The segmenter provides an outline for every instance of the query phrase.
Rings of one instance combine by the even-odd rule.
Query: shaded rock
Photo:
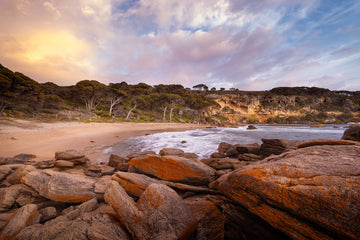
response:
[[[54,218],[57,217],[57,211],[55,207],[47,207],[42,209],[41,210],[40,208],[39,213],[41,217],[40,218],[40,222],[44,222]]]
[[[170,148],[164,148],[160,150],[159,155],[164,156],[168,155],[177,156],[182,156],[184,153],[184,151],[180,149]]]
[[[262,142],[260,150],[260,155],[264,156],[265,157],[272,155],[272,154],[277,155],[278,155],[286,151],[291,149],[295,149],[296,144],[295,143],[295,142],[284,139],[262,139]]]
[[[239,154],[239,152],[237,150],[235,145],[232,145],[228,151],[226,151],[225,156],[231,158],[236,158]]]
[[[111,154],[109,158],[109,161],[108,165],[112,167],[117,167],[119,163],[126,163],[130,160],[127,158],[125,158],[121,156],[115,154]]]
[[[30,154],[19,154],[11,158],[7,158],[6,163],[9,164],[24,164],[28,163],[29,160],[36,158],[36,155]]]
[[[217,170],[216,172],[216,176],[219,177],[223,175],[227,174],[233,171],[233,169],[223,169],[221,170]]]
[[[51,170],[43,170],[39,171],[35,171],[31,172],[25,176],[22,180],[23,183],[31,187],[37,191],[40,195],[44,197],[54,201],[74,203],[80,202],[84,202],[94,197],[102,198],[102,194],[97,194],[94,192],[95,180],[76,175],[65,173],[56,172]]]
[[[247,130],[253,130],[258,129],[253,125],[248,125]]]
[[[225,155],[221,153],[217,152],[213,153],[210,155],[210,158],[225,158]]]
[[[238,160],[241,161],[259,161],[263,159],[263,157],[262,156],[249,153],[245,153],[243,154],[239,154],[238,156]]]
[[[34,224],[39,222],[39,218],[40,218],[37,207],[35,204],[30,204],[25,206],[24,206],[17,211],[16,213],[9,221],[2,231],[0,235],[0,239],[14,239],[17,234],[23,229],[28,226],[30,226]]]
[[[213,240],[224,239],[225,216],[217,207],[214,203],[206,199],[205,196],[197,196],[193,197],[187,198],[186,197],[185,202],[192,212],[195,218],[198,222],[196,233],[196,239],[202,239]]]
[[[188,192],[192,192],[198,194],[216,194],[217,192],[213,190],[206,187],[195,186],[179,183],[170,182],[162,180],[160,182],[172,188],[177,191]]]
[[[190,153],[186,152],[183,154],[182,153],[182,157],[186,158],[191,159],[197,160],[198,159],[198,155],[194,153]]]
[[[258,143],[254,143],[252,144],[236,144],[235,147],[238,153],[238,154],[242,154],[247,153],[258,155],[260,152],[260,145]]]
[[[35,166],[37,168],[42,169],[51,168],[55,167],[55,160],[46,160],[42,161],[38,161]]]
[[[102,176],[102,177],[98,179],[95,183],[94,191],[96,194],[100,194],[103,195],[105,193],[107,185],[111,182],[111,176]]]
[[[134,158],[140,158],[145,157],[151,155],[155,155],[157,154],[153,151],[143,151],[145,152],[135,153],[134,153],[127,155],[128,160],[130,160]]]
[[[147,157],[141,158],[135,158],[129,161],[128,164],[145,173],[154,176],[163,180],[175,181],[197,185],[207,184],[213,180],[215,175],[215,171],[211,168],[205,164],[196,160],[188,159],[182,157],[174,156],[158,156],[152,155]]]
[[[155,183],[160,184],[160,181],[154,179],[142,174],[123,172],[116,172],[112,177],[112,179],[118,182],[124,189],[129,195],[133,196],[140,197],[141,195],[149,185]]]
[[[15,237],[20,240],[46,240],[50,239],[54,240],[73,239],[95,240],[102,239],[111,239],[128,240],[130,239],[125,231],[111,217],[106,214],[100,213],[90,213],[71,221],[64,216],[60,216],[43,224],[35,224],[24,229]]]
[[[55,159],[58,160],[70,160],[77,159],[85,157],[85,155],[84,154],[77,151],[73,149],[71,149],[69,150],[56,152],[55,155]]]
[[[37,169],[33,166],[29,165],[24,165],[15,170],[15,172],[14,172],[5,179],[11,184],[20,184],[21,182],[21,178],[27,174],[32,171],[34,171]]]
[[[217,170],[228,169],[236,169],[245,165],[239,161],[240,160],[229,158],[212,158],[210,159],[202,159],[201,162]]]
[[[360,145],[360,143],[353,141],[346,140],[330,139],[311,139],[313,140],[304,141],[297,145],[297,148],[304,148],[312,146],[332,145]]]
[[[21,206],[32,203],[38,203],[44,201],[44,199],[40,197],[37,193],[30,188],[27,187],[21,184],[17,184],[9,187],[0,189],[0,212],[7,211],[12,208],[15,204],[15,203]]]
[[[342,137],[343,140],[348,140],[360,142],[360,126],[356,125],[354,126],[352,126],[344,131],[344,133]]]
[[[222,154],[225,154],[232,146],[232,145],[228,143],[223,142],[219,144],[218,148],[218,152]]]
[[[0,213],[0,234],[1,232],[1,231],[8,222],[12,217],[14,214],[14,212],[3,212],[5,213]]]
[[[360,146],[324,146],[315,146],[296,150],[272,157],[221,177],[216,181],[211,183],[211,187],[215,188],[221,193],[260,217],[276,228],[287,234],[294,239],[357,239],[360,234],[359,224],[360,204]]]
[[[106,166],[102,166],[101,169],[101,175],[103,176],[107,175],[111,175],[114,174],[115,170],[115,169],[114,167]]]
[[[9,166],[5,165],[1,165],[0,168],[0,182],[4,180],[12,171],[13,173],[13,169]]]
[[[0,158],[0,165],[8,164],[7,163],[7,158],[1,157]]]
[[[56,160],[55,162],[55,166],[59,168],[71,168],[75,167],[75,164],[73,162],[65,160]]]
[[[112,180],[105,195],[105,199],[113,208],[120,220],[126,227],[134,239],[187,239],[197,227],[190,210],[181,198],[177,195],[175,191],[165,185],[159,184],[152,184],[143,192],[137,204],[133,200],[133,199],[128,196],[123,188],[116,182]]]

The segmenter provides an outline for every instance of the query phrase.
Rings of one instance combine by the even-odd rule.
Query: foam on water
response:
[[[334,125],[330,125],[325,128],[312,128],[308,125],[288,125],[284,126],[264,125],[260,125],[254,130],[247,130],[246,126],[237,128],[210,128],[186,131],[182,132],[167,132],[132,138],[115,144],[111,149],[112,153],[125,156],[131,153],[145,151],[154,151],[158,153],[162,148],[178,148],[188,152],[196,153],[202,158],[206,158],[212,153],[217,151],[218,145],[222,142],[227,142],[233,144],[261,143],[261,138],[282,138],[290,140],[307,140],[317,138],[327,138],[340,139],[344,131],[343,126],[345,125],[337,125],[341,128],[333,128]]]

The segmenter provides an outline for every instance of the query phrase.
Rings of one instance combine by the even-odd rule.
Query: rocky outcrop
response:
[[[110,156],[108,165],[112,167],[114,167],[119,171],[128,171],[129,165],[126,163],[130,160],[127,158],[125,158],[115,154],[111,154]]]
[[[233,170],[238,168],[247,165],[236,159],[228,158],[211,158],[209,159],[202,159],[201,162],[217,170],[230,169],[231,169]]]
[[[211,184],[212,188],[216,189],[236,203],[244,207],[252,213],[259,216],[273,226],[294,239],[357,239],[360,234],[359,224],[360,204],[360,179],[359,175],[360,163],[360,146],[314,146],[284,153],[278,156],[271,157],[223,176]]]
[[[71,149],[69,150],[56,152],[55,155],[55,159],[58,160],[64,160],[72,162],[76,165],[83,164],[88,160],[85,156],[85,155],[73,149]]]
[[[277,155],[289,150],[297,148],[295,147],[297,142],[287,140],[285,139],[262,139],[262,142],[260,150],[260,155],[264,156],[265,157],[272,155],[272,154]]]
[[[112,207],[121,221],[126,227],[133,238],[141,240],[144,239],[187,239],[196,228],[196,223],[190,210],[185,203],[173,190],[166,186],[161,184],[152,184],[148,187],[146,189],[140,197],[139,201],[136,204],[133,199],[128,196],[123,188],[117,183],[117,182],[111,181],[105,194],[105,199]]]
[[[129,161],[128,164],[135,167],[136,169],[149,175],[154,176],[160,179],[165,180],[178,182],[187,183],[195,185],[205,185],[214,180],[215,171],[207,165],[196,160],[175,156],[162,156],[153,155],[142,158],[135,158]]]
[[[343,135],[342,138],[343,140],[347,140],[356,141],[360,142],[360,126],[351,126],[351,127],[345,130]]]
[[[67,173],[63,173],[57,172],[50,170],[42,170],[40,171],[35,171],[31,172],[24,177],[23,176],[22,182],[26,185],[32,188],[36,191],[42,196],[51,200],[55,201],[73,203],[80,202],[84,202],[94,197],[102,198],[102,193],[98,193],[94,191],[96,181],[90,178],[85,177]]]
[[[297,145],[297,148],[302,148],[314,146],[331,145],[360,145],[360,143],[353,141],[346,140],[330,139],[311,139],[313,140],[304,141]]]

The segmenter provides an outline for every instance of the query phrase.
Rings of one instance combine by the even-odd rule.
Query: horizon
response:
[[[329,1],[321,0],[298,1],[276,0],[237,1],[233,0],[189,1],[158,0],[152,1],[123,0],[53,1],[5,0],[0,2],[0,11],[2,18],[0,25],[1,52],[0,63],[11,70],[22,73],[41,83],[52,82],[62,86],[71,86],[84,79],[93,79],[104,84],[126,82],[130,84],[145,83],[152,86],[160,84],[180,84],[187,88],[201,83],[211,87],[230,89],[234,88],[246,91],[259,91],[268,90],[278,87],[316,87],[336,90],[359,91],[360,87],[359,75],[360,55],[360,23],[358,19],[360,11],[360,2],[355,0],[346,1],[334,0]]]

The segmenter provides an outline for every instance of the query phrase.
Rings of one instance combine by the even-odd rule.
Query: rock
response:
[[[9,221],[2,231],[0,235],[0,239],[14,239],[17,234],[23,229],[28,226],[30,226],[34,224],[39,222],[39,218],[40,218],[37,207],[35,204],[30,204],[25,206],[24,206],[17,211],[16,213]]]
[[[239,154],[243,154],[248,153],[252,154],[259,155],[260,151],[260,145],[258,143],[255,143],[251,144],[236,144],[235,147],[238,153]]]
[[[111,175],[114,174],[115,170],[115,169],[114,167],[106,166],[102,166],[101,169],[101,175],[103,176],[107,175]]]
[[[25,176],[22,180],[23,183],[31,187],[37,191],[40,195],[51,200],[56,201],[62,202],[75,203],[84,202],[94,197],[102,198],[102,194],[96,194],[94,191],[95,183],[96,181],[94,179],[86,178],[82,176],[65,173],[56,172],[51,170],[40,170],[31,172]]]
[[[9,183],[13,185],[16,184],[20,184],[21,182],[21,178],[25,176],[27,174],[32,171],[34,171],[37,169],[33,166],[29,165],[25,165],[18,168],[18,169],[6,178],[6,179]]]
[[[210,159],[202,159],[201,162],[217,170],[230,169],[236,169],[243,166],[244,164],[239,161],[240,160],[229,158],[212,158]]]
[[[360,142],[360,126],[356,125],[354,126],[352,126],[344,131],[344,133],[342,137],[343,140],[348,140]]]
[[[8,158],[6,162],[8,163],[6,164],[24,164],[28,163],[29,160],[36,158],[36,155],[30,154],[19,154],[11,158]]]
[[[186,152],[183,154],[182,153],[182,157],[186,158],[191,159],[197,160],[198,159],[198,155],[194,153],[190,153]]]
[[[181,198],[170,188],[161,184],[152,184],[144,191],[137,204],[128,196],[123,188],[117,183],[117,182],[111,181],[105,195],[105,199],[112,207],[121,221],[126,227],[134,239],[187,239],[196,228],[196,224],[190,210]]]
[[[56,160],[55,162],[55,166],[59,168],[71,168],[75,167],[75,164],[73,162],[65,160]]]
[[[353,141],[346,140],[330,139],[311,139],[313,140],[304,141],[297,145],[297,148],[304,148],[312,146],[332,145],[360,145],[360,143]]]
[[[89,239],[93,240],[104,239],[109,239],[130,240],[127,234],[116,221],[113,220],[109,215],[101,213],[94,213],[96,212],[87,214],[74,220],[70,220],[63,216],[58,217],[49,221],[44,224],[36,224],[23,229],[15,238],[19,240],[46,240],[50,239],[54,240],[73,239],[82,239],[86,240]]]
[[[236,150],[236,146],[234,144],[233,147],[232,145],[228,151],[226,151],[225,156],[229,158],[236,158],[239,154],[240,153]]]
[[[7,158],[1,157],[0,158],[0,165],[8,164],[7,163]]]
[[[145,190],[148,186],[154,183],[160,184],[160,181],[154,179],[142,174],[123,172],[116,172],[112,177],[112,179],[118,182],[124,189],[129,195],[133,196],[140,197],[141,195]]]
[[[126,163],[130,160],[127,158],[125,158],[115,154],[111,154],[109,158],[109,160],[108,165],[112,167],[117,167],[119,163],[120,164]]]
[[[218,148],[218,152],[222,154],[225,154],[232,146],[232,145],[228,143],[223,142],[219,144]]]
[[[13,170],[10,166],[6,165],[1,165],[0,168],[0,182],[4,180]]]
[[[141,158],[135,158],[129,161],[128,164],[145,173],[154,176],[163,180],[173,181],[187,183],[195,185],[202,185],[207,184],[213,180],[215,175],[215,171],[211,168],[205,164],[196,160],[188,159],[176,156],[160,156],[152,155],[147,157]]]
[[[170,155],[173,156],[182,156],[184,153],[184,151],[180,149],[170,148],[164,148],[160,150],[159,155],[164,156]]]
[[[235,171],[221,177],[210,185],[221,193],[260,217],[279,230],[295,239],[357,239],[360,234],[359,222],[360,206],[360,146],[332,146],[324,145],[304,148],[285,153],[281,155],[268,158],[262,161]]]
[[[233,171],[233,169],[223,169],[221,170],[217,170],[216,172],[216,176],[219,177],[223,175],[227,174]]]
[[[225,158],[225,155],[221,153],[217,152],[213,153],[210,155],[210,158]]]
[[[321,124],[315,124],[313,125],[309,126],[312,128],[325,128],[325,125]]]
[[[190,192],[198,194],[217,194],[217,192],[213,190],[206,187],[197,186],[193,186],[184,184],[171,182],[162,180],[160,182],[172,188],[177,191],[186,192],[186,193]]]
[[[95,183],[94,191],[96,194],[100,194],[103,195],[105,193],[107,185],[111,182],[111,176],[102,176],[102,177],[98,179]]]
[[[260,155],[261,155],[265,157],[272,155],[272,154],[277,155],[278,155],[286,151],[291,149],[295,149],[295,142],[284,139],[262,139],[262,142],[260,150]]]
[[[253,125],[248,125],[247,130],[253,130],[258,129]]]
[[[42,169],[51,168],[55,167],[55,160],[45,160],[43,161],[38,161],[35,166],[36,166],[36,168]]]
[[[202,239],[213,240],[224,239],[225,216],[217,207],[214,203],[206,199],[206,196],[197,196],[193,197],[187,198],[186,197],[185,202],[192,212],[195,218],[198,222],[196,233],[196,239]]]
[[[40,222],[44,222],[54,218],[57,217],[57,211],[55,207],[47,207],[45,208],[44,208],[40,210],[39,211],[40,217],[41,215],[40,219]]]
[[[31,203],[38,203],[43,201],[44,199],[40,197],[37,193],[30,188],[27,187],[21,184],[17,184],[9,187],[0,189],[0,212],[7,211],[12,208],[15,204],[16,203],[21,206]]]
[[[58,160],[71,160],[85,157],[85,155],[84,154],[77,151],[73,149],[71,149],[69,150],[56,152],[55,155],[55,159]]]
[[[12,217],[13,217],[14,213],[15,212],[6,212],[4,213],[0,213],[0,234],[1,232],[1,231]]]
[[[259,161],[263,159],[264,158],[259,155],[257,155],[249,153],[245,153],[243,154],[239,154],[238,156],[238,160],[241,161],[248,161],[246,162],[253,161]]]
[[[134,153],[127,155],[128,160],[130,160],[134,158],[140,158],[145,157],[151,155],[155,155],[157,154],[153,151],[143,151],[145,152],[135,153]]]

